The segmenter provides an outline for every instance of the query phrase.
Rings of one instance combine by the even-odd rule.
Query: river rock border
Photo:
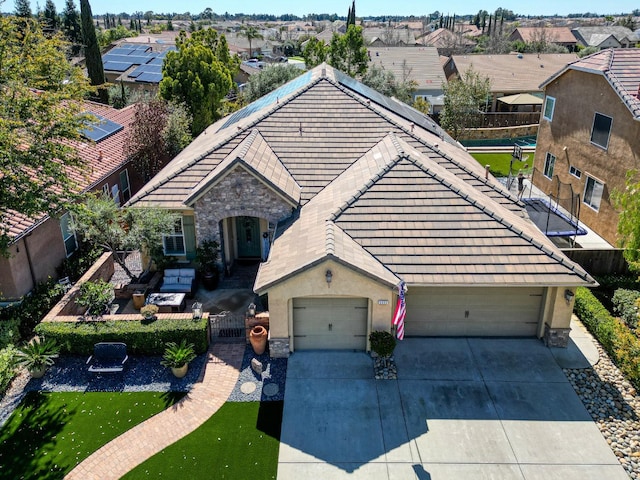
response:
[[[603,435],[606,441],[630,477],[635,480],[640,478],[640,398],[635,389],[624,377],[598,342],[595,342],[599,355],[599,360],[592,368],[584,369],[563,369],[569,381]]]

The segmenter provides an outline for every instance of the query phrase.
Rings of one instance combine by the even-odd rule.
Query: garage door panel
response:
[[[293,324],[294,350],[321,349],[351,349],[364,350],[366,346],[366,340],[368,313],[368,300],[364,298],[295,298],[293,302]]]
[[[406,296],[407,308],[407,316],[405,322],[405,331],[408,336],[533,336],[537,334],[543,296],[543,288],[426,288],[411,288]]]

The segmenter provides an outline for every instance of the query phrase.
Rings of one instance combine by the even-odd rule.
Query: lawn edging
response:
[[[600,343],[609,356],[624,375],[636,388],[640,389],[640,339],[620,320],[612,316],[609,312],[593,294],[590,290],[584,287],[578,287],[576,292],[574,312]]]

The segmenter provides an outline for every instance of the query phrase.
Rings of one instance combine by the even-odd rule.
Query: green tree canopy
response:
[[[411,104],[413,95],[417,85],[413,80],[398,80],[391,71],[383,69],[377,65],[373,64],[362,78],[362,82],[366,85],[372,88],[386,96],[396,98],[404,103]]]
[[[46,0],[44,12],[44,16],[46,23],[46,28],[50,31],[54,31],[58,29],[59,25],[59,20],[55,5],[53,0]]]
[[[443,85],[444,95],[444,105],[440,117],[440,123],[455,139],[459,138],[466,129],[472,128],[476,125],[485,106],[490,93],[490,79],[475,72],[471,66],[460,79],[454,79]]]
[[[325,61],[332,66],[353,77],[366,74],[368,64],[368,56],[366,47],[364,45],[364,39],[361,26],[349,25],[346,33],[343,36],[335,32],[328,46],[321,41],[313,38],[308,41],[303,52],[304,59],[307,67],[311,68]]]
[[[200,134],[203,130],[220,117],[220,109],[222,101],[233,85],[232,77],[239,67],[239,57],[230,55],[225,36],[217,34],[212,28],[194,32],[188,39],[185,32],[181,32],[176,42],[179,51],[172,51],[167,54],[163,67],[163,78],[160,84],[160,95],[167,100],[185,104],[193,118],[192,131],[194,136]]]
[[[82,42],[82,36],[79,15],[75,5],[74,0],[66,0],[65,4],[65,8],[62,14],[62,24],[64,33],[67,39],[72,45],[73,53],[77,54],[79,50],[79,46]]]
[[[90,5],[88,0],[80,0],[82,36],[84,47],[85,60],[87,71],[91,84],[98,87],[99,100],[101,103],[108,104],[108,93],[107,89],[103,87],[106,82],[100,48],[98,43]]]
[[[171,231],[178,217],[176,214],[160,209],[148,208],[118,207],[108,195],[97,196],[89,193],[84,202],[74,205],[71,228],[84,240],[111,252],[115,261],[120,265],[128,276],[133,280],[138,278],[129,270],[124,261],[117,252],[123,250],[144,249],[148,251],[162,241],[162,235]],[[146,271],[151,266],[147,264]]]
[[[29,0],[15,0],[15,16],[22,18],[32,18],[32,12],[30,2]]]
[[[614,190],[611,195],[613,205],[618,209],[619,213],[618,227],[619,243],[624,249],[624,255],[632,271],[640,272],[640,183],[637,171],[631,171],[627,173],[625,190]]]
[[[81,168],[82,164],[72,143],[81,139],[81,130],[88,118],[80,114],[84,109],[82,101],[91,89],[82,70],[71,66],[65,56],[66,44],[60,35],[44,36],[39,22],[11,17],[0,17],[0,36],[3,40],[0,50],[0,225],[6,225],[6,219],[17,212],[35,218],[45,213],[56,215],[74,201],[78,186],[68,174],[66,166]],[[0,234],[0,253],[5,253],[10,239],[5,229]]]
[[[252,102],[263,96],[302,74],[302,70],[293,65],[285,65],[275,64],[267,67],[259,73],[251,76],[244,91],[244,98],[247,103]]]

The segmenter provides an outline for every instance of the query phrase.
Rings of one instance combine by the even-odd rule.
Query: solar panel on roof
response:
[[[88,112],[97,118],[97,121],[92,121],[88,127],[81,129],[81,134],[86,137],[96,142],[96,143],[101,141],[122,130],[125,128],[121,125],[93,112]]]
[[[162,66],[158,65],[145,64],[138,67],[131,73],[128,76],[131,78],[136,78],[143,74],[147,73],[152,74],[162,74]]]
[[[280,99],[294,92],[307,85],[311,80],[312,76],[312,72],[308,72],[285,84],[231,115],[219,130],[225,129],[225,128],[276,102]]]
[[[133,65],[129,63],[118,62],[112,61],[105,61],[103,64],[103,69],[107,71],[123,72],[125,71]]]
[[[157,65],[162,66],[165,58],[160,56],[155,58],[150,62],[148,63],[151,65]]]
[[[141,74],[136,78],[137,83],[138,82],[153,83],[159,83],[162,79],[162,74],[160,73],[147,73],[145,72]]]
[[[335,71],[336,78],[340,84],[382,106],[421,127],[440,137],[444,138],[446,134],[432,119],[408,106],[383,95],[375,90],[339,71]]]

